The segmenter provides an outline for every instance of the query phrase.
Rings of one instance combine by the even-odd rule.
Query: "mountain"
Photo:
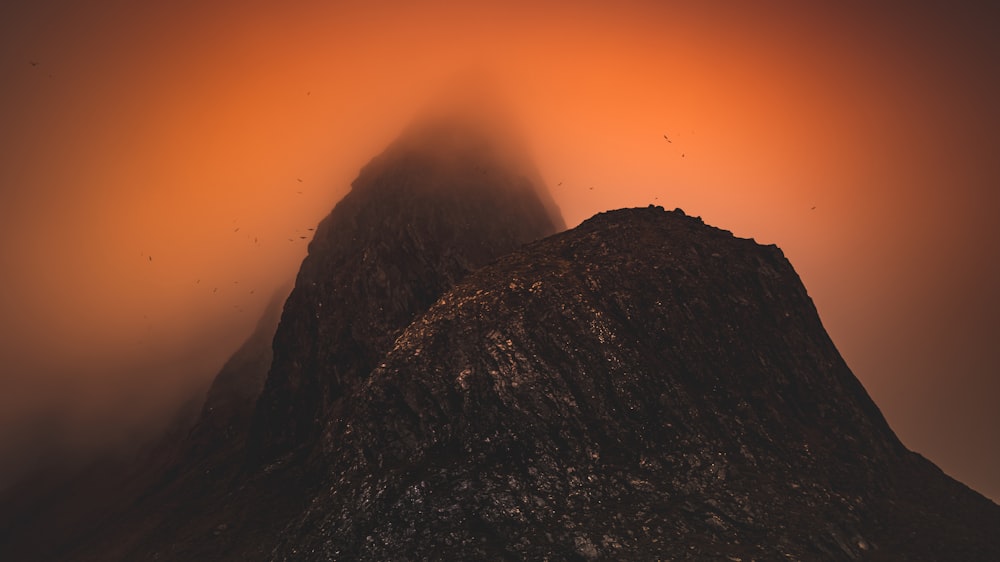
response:
[[[566,228],[537,173],[504,120],[482,117],[482,98],[449,103],[431,109],[361,171],[352,188],[319,225],[283,311],[268,354],[264,354],[255,335],[217,377],[180,459],[134,505],[123,511],[65,560],[262,558],[277,542],[282,521],[297,515],[322,483],[324,451],[316,448],[326,418],[335,418],[405,327],[470,272],[528,243]],[[265,377],[259,367],[269,361]]]
[[[470,275],[406,328],[324,434],[327,479],[307,509],[287,528],[273,556],[277,560],[553,559],[651,560],[655,559],[1000,560],[1000,507],[953,480],[901,444],[829,339],[800,279],[777,247],[757,245],[683,214],[652,207],[603,213],[570,231],[537,242]]]
[[[466,274],[526,243],[565,228],[537,175],[498,124],[470,118],[471,112],[453,110],[418,121],[382,154],[364,168],[345,197],[319,226],[285,309],[274,343],[275,359],[254,415],[250,450],[260,461],[282,459],[282,455],[307,450],[322,428],[322,421],[342,408],[343,398],[362,382],[408,324]]]
[[[177,460],[135,500],[47,560],[667,560],[1000,560],[1000,507],[954,480],[902,445],[828,337],[802,282],[780,250],[710,226],[681,212],[652,207],[601,213],[568,232],[516,135],[480,103],[449,103],[414,124],[361,171],[351,190],[319,225],[266,352],[267,335],[253,337],[218,376]]]

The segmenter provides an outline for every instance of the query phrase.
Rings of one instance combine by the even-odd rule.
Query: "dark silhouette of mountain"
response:
[[[350,192],[317,227],[294,287],[285,304],[273,344],[273,359],[266,379],[246,375],[246,363],[257,373],[264,356],[252,337],[251,353],[239,352],[217,378],[179,460],[134,505],[120,513],[63,560],[261,558],[278,540],[279,522],[300,512],[323,479],[323,451],[315,449],[324,419],[335,417],[405,327],[466,274],[532,241],[562,230],[565,226],[535,170],[502,122],[479,117],[480,99],[472,105],[448,104],[418,121],[361,171]]]
[[[442,294],[471,271],[527,243],[565,228],[535,173],[502,133],[497,136],[496,124],[471,121],[468,112],[448,113],[419,121],[381,155],[365,167],[352,185],[353,189],[320,224],[286,306],[274,343],[275,359],[254,416],[251,440],[252,452],[258,461],[281,460],[283,455],[308,449],[322,429],[322,421],[341,407],[344,396],[362,382],[404,328]]]
[[[901,444],[829,339],[805,288],[781,251],[706,225],[699,219],[653,207],[602,213],[567,232],[535,172],[508,132],[464,108],[420,121],[362,170],[351,191],[320,224],[281,315],[265,382],[261,373],[266,354],[246,353],[251,377],[220,374],[178,461],[138,499],[81,540],[59,551],[61,560],[653,560],[887,560],[1000,560],[1000,507],[949,477]]]
[[[953,480],[902,446],[827,336],[806,290],[778,248],[740,239],[678,212],[649,208],[602,213],[573,230],[536,243],[480,269],[442,297],[403,332],[324,434],[327,479],[305,512],[288,527],[273,555],[278,560],[545,559],[651,560],[656,559],[993,560],[1000,554],[1000,507]]]

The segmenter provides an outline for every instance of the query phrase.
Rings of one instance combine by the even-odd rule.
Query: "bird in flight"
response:
[[[32,67],[36,67],[40,64],[36,61],[32,60],[29,62]]]
[[[297,178],[297,180],[300,184],[301,183],[304,181],[300,178]]]
[[[666,134],[664,134],[663,137],[668,143],[672,143],[672,142]]]

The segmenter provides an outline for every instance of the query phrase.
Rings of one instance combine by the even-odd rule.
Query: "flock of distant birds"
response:
[[[297,239],[293,237],[288,239],[289,242],[294,242],[297,240],[306,240],[309,236],[297,235]],[[140,255],[146,257],[148,262],[153,262],[153,256],[144,254],[146,252],[140,252]],[[235,303],[232,307],[239,312],[243,312],[243,307]],[[252,240],[255,246],[260,246],[259,237],[254,236]],[[217,294],[220,289],[219,285],[212,288],[211,294]],[[147,323],[147,327],[151,329],[148,315],[144,314],[143,318]],[[238,226],[233,229],[234,234],[239,233],[242,228]],[[251,288],[248,292],[249,296],[255,294],[255,290]],[[310,227],[305,230],[311,232],[315,231],[315,227]],[[198,278],[194,283],[199,286],[202,280]],[[239,285],[240,280],[234,280],[233,285]],[[302,178],[296,178],[298,183],[303,183]],[[300,195],[304,195],[302,190],[295,192]],[[145,342],[140,338],[139,343]]]
[[[673,142],[666,133],[662,135],[668,144],[673,144]],[[254,236],[253,241],[254,245],[259,245],[258,237]],[[219,287],[213,287],[212,294],[217,293]],[[236,233],[240,231],[240,227],[236,227],[232,232]],[[32,66],[36,66],[39,64],[35,61],[30,61]],[[297,183],[303,183],[302,178],[296,178]],[[304,240],[309,237],[300,235],[298,238]],[[288,242],[295,242],[295,238],[288,238]],[[153,262],[153,256],[148,256],[148,261]],[[563,181],[559,181],[556,186],[562,186]],[[295,193],[302,195],[303,191],[299,190]],[[594,186],[590,186],[588,189],[593,192]],[[812,206],[809,210],[815,210],[817,206]],[[680,157],[685,158],[685,153],[681,153]],[[314,231],[314,228],[308,228],[307,231]],[[196,284],[200,284],[200,279],[196,280]],[[250,294],[254,294],[254,290],[250,290]],[[240,281],[234,281],[234,284],[238,284]]]
[[[41,64],[35,60],[29,60],[30,67],[38,68]],[[670,144],[674,143],[667,134],[663,134],[664,140]],[[212,290],[212,294],[217,294],[220,288],[216,286]],[[258,236],[253,238],[253,243],[259,246]],[[242,313],[243,308],[238,305],[232,305]],[[307,239],[307,236],[298,235],[298,239],[303,240]],[[152,254],[147,256],[148,262],[153,262]],[[240,227],[236,227],[232,232],[237,233],[240,231]],[[288,242],[295,242],[296,238],[288,238]],[[681,159],[686,157],[686,153],[680,153]],[[296,178],[298,183],[303,183],[302,178]],[[594,191],[594,186],[589,186],[588,191]],[[556,186],[562,186],[563,181],[559,181]],[[201,279],[197,279],[194,284],[200,284]],[[305,93],[307,96],[311,95],[311,90]],[[303,191],[300,190],[295,193],[302,195]],[[254,294],[254,290],[250,289],[249,294]],[[817,206],[812,206],[810,210],[815,210]],[[314,228],[308,228],[307,231],[314,231]],[[232,282],[239,285],[239,280]],[[143,318],[149,320],[145,314]],[[47,77],[52,78],[51,73]]]
[[[33,67],[38,67],[40,63],[34,60],[29,60],[29,64]],[[670,144],[674,144],[667,134],[662,134],[665,141]],[[686,153],[681,153],[680,155],[681,159],[686,157]],[[307,97],[311,95],[311,91],[307,91],[306,93]],[[289,242],[294,242],[294,238],[288,238]],[[296,179],[300,183],[303,181],[300,177]],[[813,205],[810,210],[814,210],[817,208]],[[589,190],[594,190],[594,186],[590,186]],[[561,186],[563,182],[561,181],[556,186]],[[300,239],[305,239],[305,236],[300,236]],[[296,192],[301,195],[303,192],[301,191]],[[51,74],[48,76],[51,77]],[[255,240],[256,243],[256,237]]]
[[[667,134],[663,134],[663,139],[670,144],[674,143]],[[40,64],[36,61],[29,61],[32,67],[36,67]],[[259,246],[258,236],[253,238],[253,243]],[[215,286],[212,290],[212,294],[218,293],[219,287]],[[307,239],[307,236],[298,235],[298,239],[303,240]],[[232,232],[237,233],[242,229],[237,226]],[[241,312],[243,308],[238,305],[232,305]],[[294,236],[287,239],[290,242],[296,242]],[[153,262],[153,257],[150,255],[147,256],[149,262]],[[302,178],[296,178],[297,183],[303,183]],[[559,181],[556,186],[562,186],[564,181]],[[588,190],[592,191],[595,189],[594,186],[589,186]],[[197,279],[194,284],[200,284],[201,279]],[[680,157],[683,158],[687,155],[681,152]],[[302,195],[303,191],[300,190],[295,193]],[[254,290],[250,289],[249,294],[254,294]],[[817,206],[812,206],[810,210],[815,210]],[[307,231],[314,231],[314,228],[308,228]],[[239,285],[239,280],[232,282]],[[311,92],[307,92],[308,96]]]
[[[672,143],[668,135],[664,134],[663,137],[668,143]],[[259,239],[255,236],[253,239],[253,243],[259,246]],[[242,227],[236,227],[233,231],[234,233],[238,233]],[[150,255],[147,256],[149,262],[153,262],[153,257]],[[218,292],[218,287],[214,287],[212,291],[213,294]],[[30,61],[32,66],[36,66],[39,64],[35,61]],[[302,178],[296,178],[297,183],[303,183]],[[309,237],[300,235],[298,238],[304,240]],[[295,192],[301,196],[304,191],[299,190]],[[295,242],[295,238],[288,238],[288,242]],[[562,186],[563,181],[559,181],[556,186]],[[195,283],[200,285],[200,279],[197,279]],[[314,228],[307,228],[308,231],[314,231]],[[590,186],[589,190],[594,190],[594,186]],[[234,281],[234,284],[238,284],[240,281]],[[253,289],[248,293],[253,294]],[[681,157],[685,156],[682,152]]]

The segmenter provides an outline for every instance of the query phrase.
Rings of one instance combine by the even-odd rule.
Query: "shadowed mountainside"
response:
[[[830,341],[801,282],[778,248],[735,237],[680,213],[651,208],[610,212],[505,257],[471,275],[410,324],[324,435],[326,483],[307,509],[285,533],[273,556],[279,560],[538,559],[797,559],[990,560],[1000,555],[1000,507],[942,474],[932,464],[902,446]]]
[[[340,400],[351,387],[362,381],[408,323],[469,272],[527,243],[565,228],[530,167],[514,161],[513,150],[493,138],[490,131],[449,117],[419,123],[361,171],[350,192],[320,225],[286,306],[276,338],[274,362],[254,417],[251,451],[262,459],[275,459],[312,442],[322,427],[322,420],[339,406]]]
[[[542,183],[513,136],[473,106],[421,119],[363,169],[350,192],[319,225],[275,331],[260,330],[217,376],[197,423],[171,462],[108,517],[53,541],[45,550],[15,549],[21,560],[535,560],[645,559],[1000,560],[1000,507],[953,480],[901,444],[832,344],[800,279],[778,248],[739,238],[680,212],[654,207],[604,212],[567,232]],[[40,517],[33,536],[45,536]]]
[[[326,419],[336,418],[401,332],[415,318],[468,273],[528,243],[565,228],[541,181],[512,136],[494,121],[475,118],[476,107],[460,107],[436,112],[418,121],[360,172],[350,191],[318,226],[274,337],[272,363],[253,410],[245,437],[228,416],[243,420],[245,398],[255,393],[257,381],[240,391],[238,379],[219,376],[201,418],[192,435],[189,453],[140,501],[76,550],[77,559],[261,559],[274,546],[283,521],[298,514],[323,480],[325,461],[323,451],[316,448]]]

